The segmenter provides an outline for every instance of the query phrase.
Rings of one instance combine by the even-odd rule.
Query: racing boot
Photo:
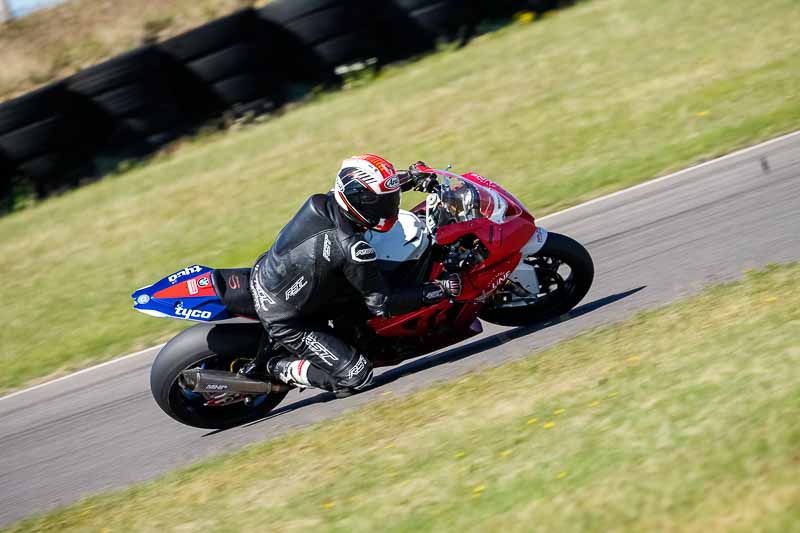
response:
[[[273,378],[289,385],[304,389],[308,387],[312,386],[308,379],[308,371],[311,365],[307,360],[301,359],[295,359],[284,357],[274,357],[267,362],[267,373]]]

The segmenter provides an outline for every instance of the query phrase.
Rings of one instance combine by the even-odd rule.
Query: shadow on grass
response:
[[[597,310],[630,296],[647,287],[641,286],[636,288],[606,296],[575,308],[559,318],[529,326],[514,328],[461,346],[418,358],[387,371],[376,377],[370,391],[397,380],[405,376],[417,373],[441,365],[456,362],[523,337],[530,335]],[[324,392],[314,396],[283,406],[274,410],[266,417],[244,425],[246,427],[258,424],[311,405],[326,403],[336,399],[335,394]],[[203,436],[212,436],[225,430],[215,430]]]

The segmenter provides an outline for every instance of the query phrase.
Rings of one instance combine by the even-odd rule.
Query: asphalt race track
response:
[[[656,306],[697,290],[708,283],[737,277],[748,268],[800,259],[800,132],[574,208],[539,221],[549,230],[565,233],[586,244],[595,260],[597,274],[594,287],[570,318],[535,329],[517,330],[487,326],[484,334],[457,347],[386,370],[376,379],[380,386],[355,397],[333,401],[330,395],[307,391],[301,395],[292,393],[270,418],[227,431],[213,432],[184,427],[160,412],[148,391],[148,370],[157,348],[0,399],[0,525],[71,502],[82,496],[144,480],[181,465],[325,419],[389,394],[400,395],[464,373],[519,358],[586,329],[626,318],[637,310]]]

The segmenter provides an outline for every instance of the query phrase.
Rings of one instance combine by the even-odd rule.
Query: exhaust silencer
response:
[[[264,394],[272,392],[273,387],[271,383],[251,379],[239,374],[218,370],[210,370],[195,368],[181,371],[180,378],[185,386],[194,392],[200,393],[221,394],[225,393]]]

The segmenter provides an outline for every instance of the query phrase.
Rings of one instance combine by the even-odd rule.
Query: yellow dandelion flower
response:
[[[533,22],[536,18],[536,14],[530,11],[526,11],[521,13],[517,15],[517,19],[519,23],[525,24],[529,24]]]
[[[486,487],[485,486],[484,484],[482,484],[475,486],[473,489],[473,493],[479,494],[480,493],[484,491]]]
[[[561,472],[559,472],[556,477],[558,478],[556,479],[562,479],[566,477],[567,476],[567,472],[563,471]]]
[[[700,117],[705,117],[709,115],[710,113],[710,112],[706,110],[707,111],[702,111],[697,113],[697,116]]]
[[[549,429],[555,426],[555,423],[551,421],[544,424],[543,423],[543,427],[546,429]]]
[[[534,424],[539,420],[536,418],[531,418],[527,420],[527,424],[530,425]]]
[[[632,363],[638,363],[640,360],[640,356],[636,355],[632,356],[627,358],[627,362]]]
[[[591,408],[592,407],[596,407],[600,405],[600,402],[598,401],[594,401],[589,404]]]
[[[326,502],[324,503],[323,504],[323,508],[328,509],[330,509],[334,507],[336,503],[332,502]]]
[[[510,456],[513,452],[513,450],[509,449],[508,450],[504,450],[498,453],[498,455],[502,457],[506,457]]]
[[[552,413],[555,415],[559,415],[565,412],[565,409],[557,409]]]
[[[775,296],[770,296],[765,299],[765,302],[770,303],[774,303],[778,301],[778,298]]]
[[[455,453],[454,457],[457,459],[460,459],[464,457],[466,452],[460,451],[456,453]]]

